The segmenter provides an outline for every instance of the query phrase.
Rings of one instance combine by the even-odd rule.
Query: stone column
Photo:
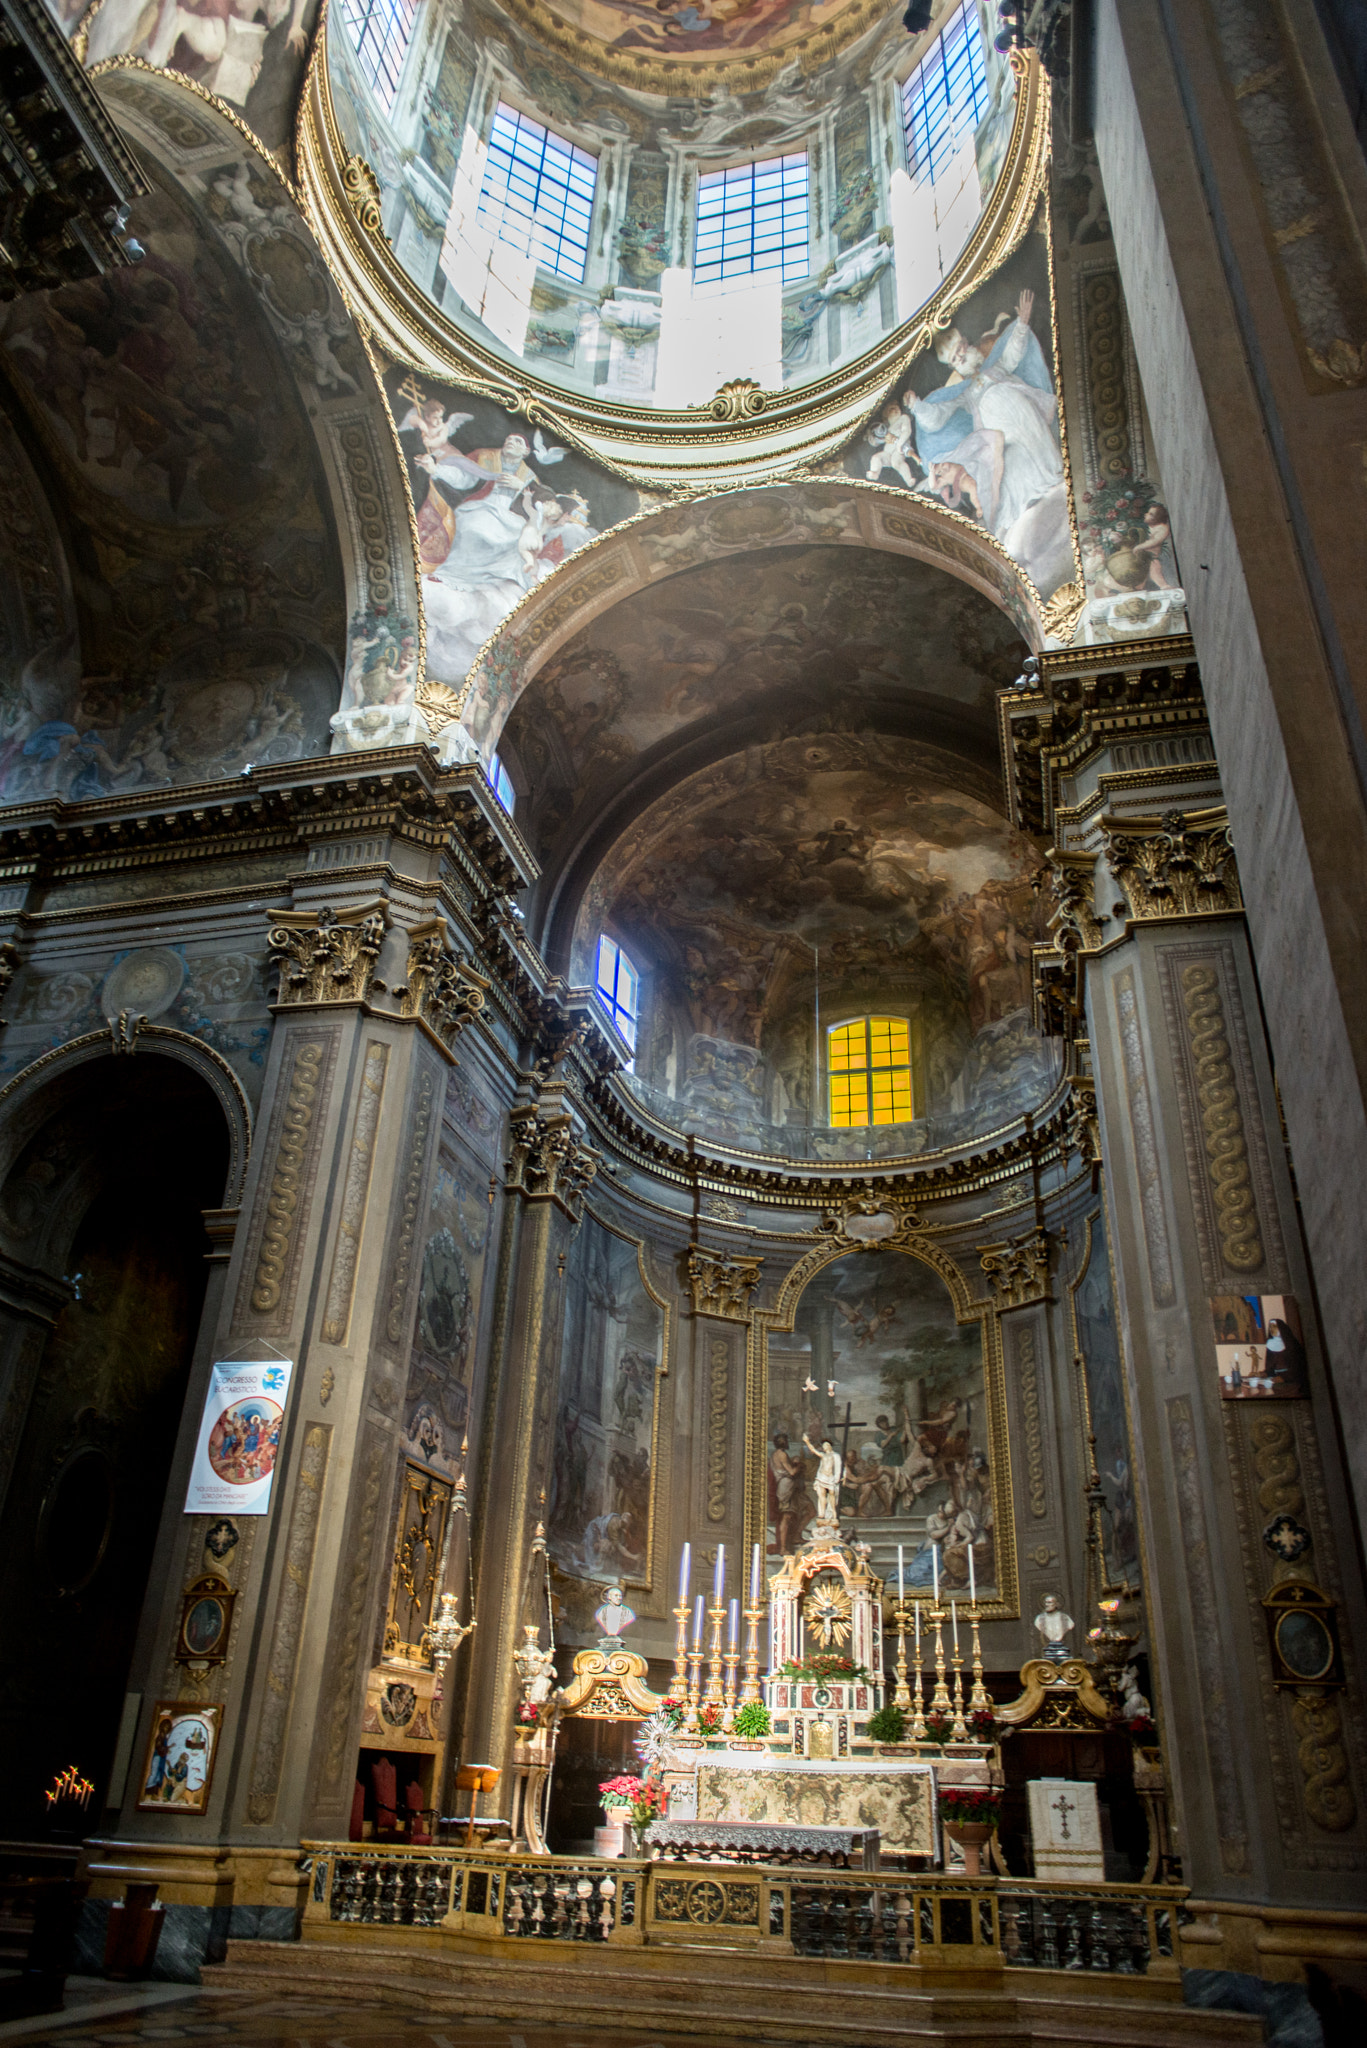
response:
[[[1367,1865],[1367,1742],[1352,1676],[1364,1627],[1346,1483],[1321,1348],[1318,1307],[1302,1236],[1231,841],[1194,666],[1169,642],[1125,651],[1082,650],[1040,657],[1038,687],[1004,699],[1018,818],[1049,835],[1054,945],[1036,949],[1039,1021],[1068,1039],[1081,1104],[1095,1096],[1123,1335],[1144,1555],[1143,1608],[1186,1880],[1201,1898],[1263,1907],[1332,1910]],[[1216,1338],[1247,1324],[1249,1300],[1303,1332],[1305,1363],[1272,1397],[1225,1389],[1231,1353]],[[1277,1656],[1269,1616],[1288,1591],[1298,1601],[1326,1600],[1341,1659],[1329,1686],[1297,1685]],[[1230,1935],[1238,1914],[1212,1912],[1193,1932],[1188,1964],[1288,1975]],[[1305,1936],[1292,1922],[1278,1939],[1288,1959]]]

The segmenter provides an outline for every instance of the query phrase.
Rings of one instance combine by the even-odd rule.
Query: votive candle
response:
[[[932,1543],[933,1586],[934,1602],[937,1608],[939,1605],[939,1545]]]
[[[688,1597],[691,1572],[691,1543],[686,1541],[683,1546],[680,1569],[679,1588],[679,1604],[686,1604]]]
[[[914,1606],[915,1640],[918,1667],[919,1669],[921,1635],[920,1601],[915,1601]]]
[[[957,1655],[959,1648],[959,1640],[957,1618],[957,1600],[952,1597],[950,1602],[954,1650]]]
[[[968,1556],[970,1595],[971,1604],[976,1608],[976,1582],[974,1558],[971,1542],[968,1547]]]

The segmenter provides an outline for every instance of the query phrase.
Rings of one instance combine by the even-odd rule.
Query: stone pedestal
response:
[[[1105,1874],[1096,1785],[1057,1777],[1030,1781],[1028,1794],[1035,1877],[1040,1880],[1103,1882]]]

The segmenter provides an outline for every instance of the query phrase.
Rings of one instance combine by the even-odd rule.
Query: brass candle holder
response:
[[[676,1625],[675,1662],[674,1678],[671,1688],[671,1696],[685,1700],[689,1690],[687,1670],[688,1652],[688,1624],[690,1612],[688,1603],[685,1598],[672,1610]]]
[[[739,1666],[741,1661],[739,1647],[728,1644],[723,1660],[724,1672],[724,1704],[723,1729],[730,1731],[737,1703]]]
[[[893,1696],[893,1705],[904,1710],[909,1709],[912,1703],[911,1694],[907,1683],[906,1632],[906,1605],[899,1604],[895,1610],[897,1629],[897,1653],[895,1666],[897,1681]]]
[[[965,1741],[969,1738],[963,1709],[964,1697],[962,1679],[963,1657],[958,1641],[957,1624],[957,1611],[954,1615],[955,1627],[951,1658],[953,1669],[951,1741]]]
[[[714,1596],[714,1605],[708,1609],[709,1633],[708,1656],[708,1678],[705,1695],[706,1702],[724,1704],[722,1634],[726,1618],[726,1610],[720,1596]]]
[[[691,1733],[696,1734],[701,1700],[701,1672],[703,1652],[700,1638],[690,1644],[687,1655],[689,1673],[687,1703],[684,1726]]]
[[[913,1698],[912,1738],[919,1741],[925,1739],[926,1729],[923,1702],[922,1667],[921,1656],[920,1603],[914,1605],[915,1649],[915,1684]]]
[[[739,1697],[742,1703],[760,1700],[762,1696],[759,1680],[759,1629],[764,1610],[762,1605],[755,1604],[744,1608],[744,1618],[746,1626],[745,1657],[744,1661],[745,1678]]]
[[[969,1703],[971,1712],[992,1711],[992,1702],[983,1684],[983,1668],[979,1634],[980,1612],[975,1604],[970,1613],[970,1621],[972,1633],[972,1662],[973,1684]]]
[[[931,1610],[930,1618],[934,1626],[935,1641],[934,1658],[936,1680],[931,1703],[932,1713],[952,1716],[953,1704],[946,1683],[946,1664],[943,1635],[945,1612],[937,1603]]]

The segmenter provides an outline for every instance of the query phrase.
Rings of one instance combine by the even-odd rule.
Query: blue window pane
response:
[[[489,781],[498,800],[510,817],[515,813],[515,792],[511,778],[499,755],[496,751],[491,758],[487,772]]]
[[[954,15],[920,65],[909,75],[902,92],[908,167],[915,182],[933,182],[965,134],[974,131],[987,110],[985,59],[977,7],[969,2]]]
[[[501,239],[563,278],[582,283],[586,266],[598,160],[511,107],[500,102],[492,124],[477,217]]]
[[[639,975],[630,960],[610,937],[603,935],[599,938],[595,975],[597,992],[611,1019],[634,1054],[636,1048],[639,999]]]
[[[419,0],[342,0],[342,14],[363,74],[385,112],[391,112],[404,60],[412,35]]]
[[[807,276],[809,244],[808,161],[805,152],[703,175],[699,180],[694,271],[696,281],[704,283],[751,274],[780,272],[784,280]]]

